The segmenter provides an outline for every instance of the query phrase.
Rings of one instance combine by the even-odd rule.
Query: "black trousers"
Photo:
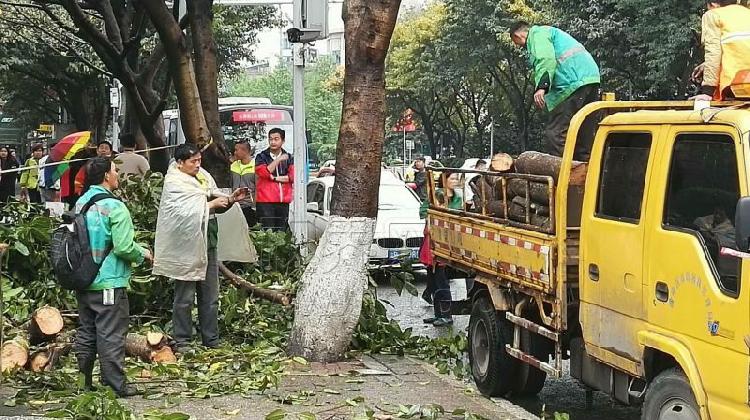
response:
[[[275,231],[285,231],[289,230],[288,220],[289,210],[289,203],[257,203],[256,208],[257,216],[263,229]]]
[[[256,212],[252,207],[248,206],[244,207],[241,207],[242,211],[247,223],[249,228],[252,229],[258,222],[258,220]]]
[[[41,204],[42,202],[42,198],[40,190],[37,188],[33,189],[27,189],[29,200],[32,203],[36,203]]]
[[[560,157],[563,153],[570,123],[574,115],[586,105],[598,99],[599,84],[582,86],[550,112],[549,119],[545,132],[548,153]],[[582,161],[588,161],[593,140],[599,120],[597,115],[591,115],[584,123],[579,132],[575,150],[574,159]]]
[[[217,260],[217,250],[208,250],[208,263],[206,277],[204,281],[175,281],[175,293],[173,309],[173,321],[174,337],[177,347],[186,347],[192,339],[193,326],[192,317],[192,310],[197,294],[199,327],[203,345],[211,348],[219,345],[218,317],[219,299],[218,267]]]
[[[433,275],[433,283],[434,293],[433,297],[434,309],[434,314],[435,318],[451,318],[451,306],[452,300],[450,284],[445,266],[438,265],[434,268]]]
[[[114,303],[110,305],[104,305],[104,291],[79,291],[76,295],[78,303],[79,327],[76,331],[76,339],[74,347],[80,371],[90,378],[98,354],[101,371],[101,382],[110,387],[118,394],[125,390],[126,378],[124,369],[125,345],[129,319],[129,305],[127,293],[125,288],[114,289]]]

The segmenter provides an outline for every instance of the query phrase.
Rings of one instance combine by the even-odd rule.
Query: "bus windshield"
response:
[[[285,130],[285,138],[284,149],[290,152],[293,150],[293,133],[292,114],[286,109],[259,107],[246,107],[237,108],[220,110],[220,119],[225,141],[230,148],[236,143],[246,141],[254,147],[256,154],[268,148],[268,132],[275,127]]]

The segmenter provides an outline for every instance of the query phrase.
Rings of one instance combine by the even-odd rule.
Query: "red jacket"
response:
[[[292,155],[282,149],[280,153],[289,155],[289,160],[279,163],[273,173],[269,172],[268,167],[274,160],[271,155],[269,148],[256,156],[255,170],[256,180],[256,203],[291,203],[293,198],[294,166]],[[281,183],[273,181],[272,177],[277,177],[280,176],[289,176],[289,183]]]

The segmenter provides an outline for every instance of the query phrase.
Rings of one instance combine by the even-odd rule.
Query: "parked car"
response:
[[[379,206],[374,237],[370,252],[370,269],[391,269],[399,267],[406,260],[418,261],[418,252],[423,240],[425,221],[419,217],[420,200],[412,190],[388,170],[382,170],[379,197]],[[308,236],[310,240],[319,241],[330,222],[330,205],[333,185],[335,180],[334,176],[313,179],[308,183],[307,204]],[[416,270],[424,269],[423,265],[416,263],[411,267]]]

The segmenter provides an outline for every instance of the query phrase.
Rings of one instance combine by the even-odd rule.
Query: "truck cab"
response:
[[[719,103],[697,111],[692,102],[599,102],[586,106],[572,121],[558,178],[519,174],[501,175],[502,196],[513,179],[546,183],[550,191],[551,224],[545,229],[499,216],[446,210],[436,201],[427,215],[435,258],[476,278],[467,301],[455,304],[456,313],[470,313],[469,340],[473,374],[480,390],[487,395],[532,394],[540,390],[547,375],[561,376],[563,359],[570,359],[570,374],[592,389],[602,390],[624,404],[642,404],[643,419],[750,419],[750,266],[747,260],[750,212],[749,166],[750,103]],[[590,142],[591,158],[586,164],[585,180],[577,185],[572,184],[573,152],[577,142]],[[583,138],[580,126],[594,118],[599,123],[594,138]]]

